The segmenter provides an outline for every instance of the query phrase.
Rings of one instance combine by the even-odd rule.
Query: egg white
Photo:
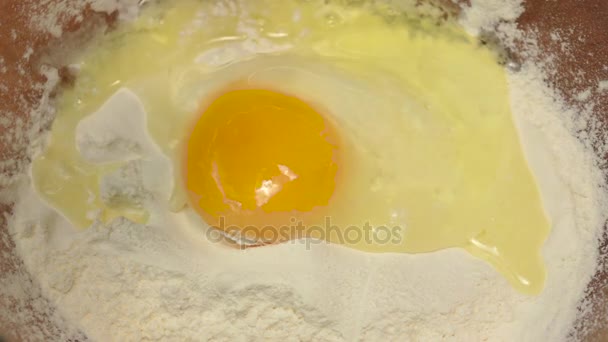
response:
[[[296,2],[244,2],[242,11],[210,9],[197,1],[187,1],[141,18],[128,31],[115,33],[92,58],[85,60],[77,87],[63,98],[69,110],[54,123],[55,140],[34,170],[55,170],[37,179],[38,190],[60,204],[68,217],[83,228],[97,219],[110,220],[131,210],[118,198],[100,193],[100,184],[121,183],[123,174],[139,169],[151,159],[170,160],[164,186],[170,188],[170,199],[151,191],[136,203],[144,212],[133,218],[142,221],[160,206],[175,212],[187,208],[182,169],[188,130],[216,95],[237,83],[256,88],[267,88],[299,97],[333,121],[344,141],[344,182],[328,209],[333,224],[341,227],[396,226],[402,230],[392,246],[372,246],[360,239],[349,244],[358,249],[386,252],[428,252],[450,247],[461,247],[493,263],[515,282],[534,275],[540,285],[544,276],[539,250],[548,231],[539,197],[519,146],[508,103],[505,76],[491,51],[477,48],[472,38],[452,26],[427,28],[428,32],[413,24],[391,26],[382,18],[364,10],[344,11],[343,23],[318,21],[319,9]],[[103,107],[141,107],[147,129],[134,129],[133,137],[149,135],[154,146],[130,156],[128,169],[123,159],[94,163],[72,142],[79,139],[77,127],[87,127],[81,115],[103,111]],[[130,100],[120,104],[103,102],[117,97],[128,88]],[[503,246],[515,261],[509,265],[501,258]],[[100,217],[89,214],[101,209]],[[522,276],[512,268],[521,268]]]

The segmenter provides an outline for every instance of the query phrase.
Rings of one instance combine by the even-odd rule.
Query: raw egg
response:
[[[322,217],[329,214],[327,209],[336,189],[340,165],[340,140],[335,129],[330,121],[304,101],[275,91],[260,89],[239,89],[223,93],[206,108],[196,123],[188,140],[185,173],[186,185],[193,206],[209,224],[255,244],[279,242],[292,237],[276,232],[282,227],[289,227],[296,220],[306,225],[320,221]],[[264,227],[270,235],[264,236]]]
[[[214,2],[187,0],[161,3],[144,12],[129,26],[108,35],[85,57],[76,85],[62,95],[47,150],[35,160],[32,172],[37,191],[80,228],[122,217],[144,222],[150,217],[167,217],[193,212],[190,224],[200,231],[221,231],[243,245],[271,244],[306,237],[367,252],[413,254],[459,247],[494,266],[518,290],[532,295],[541,292],[546,275],[541,250],[551,228],[534,177],[529,169],[510,110],[506,76],[495,55],[454,24],[389,18],[368,7],[346,7],[318,2],[259,0],[239,2],[239,11],[215,8]],[[331,9],[331,23],[322,20]],[[168,223],[166,229],[186,229]]]

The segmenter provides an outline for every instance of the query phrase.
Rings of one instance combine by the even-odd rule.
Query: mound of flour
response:
[[[589,147],[594,142],[577,140],[574,135],[576,111],[567,108],[545,83],[543,69],[531,63],[524,63],[518,72],[509,74],[512,107],[530,165],[537,176],[548,212],[554,219],[552,233],[543,250],[548,270],[547,288],[539,297],[527,297],[519,294],[491,267],[459,250],[447,250],[425,255],[370,255],[334,246],[297,241],[287,244],[238,252],[211,245],[194,230],[176,233],[153,223],[143,225],[120,219],[79,232],[58,214],[43,203],[32,189],[27,175],[14,178],[2,193],[3,202],[15,204],[8,222],[12,240],[27,272],[17,271],[0,277],[0,293],[14,302],[13,306],[0,308],[0,315],[21,322],[49,321],[41,330],[31,326],[26,333],[36,339],[84,339],[83,334],[94,340],[221,340],[247,339],[328,340],[504,340],[509,341],[564,340],[577,316],[577,307],[596,268],[599,235],[607,212],[602,174]],[[523,12],[520,1],[474,0],[471,8],[465,8],[460,21],[474,34],[490,29],[503,20],[500,35],[508,39],[523,39],[522,33],[509,23]],[[94,135],[83,135],[78,145],[84,155],[120,155],[129,142],[109,144],[101,151]],[[110,11],[120,7],[125,19],[137,12],[133,6],[119,7],[129,2],[93,1],[95,8]],[[109,135],[121,129],[119,116],[98,118]],[[57,80],[57,71],[49,70],[47,99]],[[185,214],[169,218],[178,224],[192,219]],[[146,171],[141,164],[138,172],[124,174],[134,179]],[[61,31],[47,22],[47,27],[60,36]],[[228,6],[233,1],[219,1],[220,6]],[[110,188],[117,183],[107,179]]]

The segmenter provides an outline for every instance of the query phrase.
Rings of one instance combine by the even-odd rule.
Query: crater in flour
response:
[[[97,225],[85,232],[77,232],[64,221],[37,215],[37,210],[49,211],[41,202],[29,207],[25,195],[16,206],[16,217],[10,226],[27,267],[45,287],[45,295],[59,303],[67,318],[86,328],[91,336],[103,336],[121,340],[210,338],[219,339],[266,339],[341,340],[346,330],[339,325],[355,329],[360,322],[343,307],[353,303],[362,311],[363,329],[354,332],[357,337],[390,339],[408,337],[415,340],[426,337],[462,340],[488,339],[523,340],[561,339],[576,313],[576,304],[594,266],[594,235],[604,216],[595,212],[604,208],[597,193],[592,158],[578,144],[564,127],[572,118],[554,103],[554,95],[545,88],[540,71],[524,68],[521,76],[515,76],[512,82],[521,89],[513,95],[514,110],[537,126],[559,153],[555,163],[568,187],[575,193],[574,210],[576,225],[560,230],[559,238],[548,242],[548,261],[551,277],[548,292],[538,298],[531,299],[514,296],[488,272],[472,267],[464,282],[485,282],[485,286],[445,286],[458,276],[441,269],[446,263],[440,259],[435,263],[416,258],[407,259],[420,271],[401,275],[420,281],[416,291],[396,287],[390,294],[386,290],[396,283],[392,267],[374,279],[352,263],[335,261],[340,251],[325,249],[311,253],[294,253],[295,247],[290,249],[278,245],[273,252],[253,251],[245,259],[257,262],[246,269],[238,269],[225,278],[233,281],[220,283],[215,260],[227,261],[230,254],[215,250],[210,245],[177,257],[173,253],[181,253],[183,246],[174,244],[156,229],[121,219]],[[150,171],[156,169],[150,157],[155,153],[139,130],[124,130],[124,117],[114,115],[112,120],[83,126],[77,143],[84,158],[95,163],[128,162],[101,180],[103,200],[109,203],[120,203],[125,200],[140,204],[148,195],[144,189],[154,189],[154,185],[144,183],[160,179]],[[465,13],[464,19],[481,28],[493,27],[499,19],[512,20],[520,14],[520,1],[472,1],[473,8]],[[49,240],[49,229],[57,229],[78,240],[68,249]],[[434,300],[437,292],[453,300],[472,297],[471,303],[455,305],[427,313],[438,305]],[[290,278],[278,266],[300,260],[294,272],[298,277]],[[362,295],[369,288],[392,304],[387,306]],[[107,128],[104,134],[95,131],[96,124]],[[240,279],[255,283],[234,286]],[[134,125],[145,128],[145,120],[139,120]],[[34,217],[40,222],[35,230],[31,222]],[[391,261],[403,265],[403,260],[395,259]],[[558,243],[568,243],[569,249],[564,248]],[[349,254],[344,254],[349,261],[355,259]],[[281,279],[268,280],[272,274]]]

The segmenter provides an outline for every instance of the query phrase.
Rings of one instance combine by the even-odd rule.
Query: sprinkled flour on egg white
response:
[[[120,218],[108,224],[98,223],[84,231],[77,231],[53,210],[44,205],[32,189],[27,175],[2,179],[9,186],[0,193],[3,202],[14,203],[14,214],[8,220],[11,238],[26,269],[0,276],[0,296],[11,298],[15,306],[0,309],[0,315],[21,322],[49,321],[48,329],[30,328],[25,332],[35,340],[85,339],[129,341],[234,340],[267,339],[340,341],[344,340],[557,341],[566,339],[577,316],[577,307],[596,268],[599,235],[608,212],[602,174],[590,149],[590,137],[581,142],[572,135],[580,126],[574,110],[568,108],[544,82],[542,68],[530,62],[522,64],[519,72],[509,74],[512,107],[530,165],[537,176],[547,211],[557,218],[543,252],[549,272],[545,291],[537,297],[518,295],[494,269],[460,250],[448,250],[422,255],[370,255],[345,248],[302,241],[243,251],[247,257],[213,246],[194,231],[175,232],[156,225],[165,209],[152,214],[150,224],[142,225]],[[145,202],[151,193],[164,193],[162,185],[141,182],[142,175],[158,169],[158,164],[144,162],[141,156],[156,154],[143,135],[125,134],[120,116],[104,115],[83,123],[77,143],[81,154],[98,161],[119,155],[132,163],[102,181],[102,192],[109,202],[121,190],[134,201]],[[460,18],[467,30],[478,33],[500,23],[498,36],[507,42],[526,39],[511,22],[523,12],[520,1],[474,0]],[[119,8],[126,19],[137,13],[131,2],[90,0],[94,9],[108,11]],[[57,82],[57,71],[48,70],[48,86],[41,105],[33,115],[49,114],[48,96]],[[42,24],[53,34],[62,35],[57,22],[63,16],[50,14]],[[238,10],[238,1],[218,1],[217,12]],[[25,130],[21,133],[33,139],[32,151],[39,150],[45,139]],[[132,121],[134,133],[146,120]],[[176,214],[171,219],[177,223],[189,219]],[[260,49],[273,49],[262,42]],[[75,13],[82,8],[70,7]]]

